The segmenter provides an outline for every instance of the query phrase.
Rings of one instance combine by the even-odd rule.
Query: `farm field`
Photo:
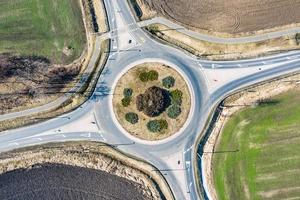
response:
[[[300,162],[299,149],[300,151],[300,90],[296,89],[277,96],[253,108],[247,108],[235,114],[227,122],[218,140],[213,157],[213,177],[215,188],[218,194],[219,199],[252,199],[274,199],[300,199],[300,182],[299,178],[300,172],[299,168]]]
[[[137,0],[144,14],[144,17],[151,17],[155,11],[158,14],[180,23],[190,28],[195,29],[205,30],[222,33],[236,34],[243,33],[250,33],[256,31],[267,29],[271,29],[277,27],[284,26],[300,22],[300,14],[299,10],[300,6],[300,0]]]
[[[1,199],[43,199],[47,200],[56,199],[85,199],[89,200],[98,199],[151,199],[149,196],[143,195],[143,191],[137,183],[99,170],[60,164],[49,164],[36,165],[30,169],[19,169],[5,173],[0,175],[0,195]]]
[[[85,33],[79,1],[75,0],[45,0],[41,1],[31,0],[0,0],[0,49],[0,53],[9,53],[15,55],[30,56],[32,55],[45,57],[49,59],[54,63],[64,64],[72,62],[75,59],[79,57],[83,50],[85,43]]]
[[[81,68],[81,61],[78,59],[84,51],[86,41],[85,30],[81,8],[80,1],[76,0],[45,0],[41,1],[33,0],[0,0],[0,80],[0,114],[4,113],[23,110],[24,109],[44,104],[58,97],[60,93],[65,91],[68,84],[71,86],[72,82],[80,72]]]

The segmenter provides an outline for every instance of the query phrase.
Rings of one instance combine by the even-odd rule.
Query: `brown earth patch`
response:
[[[300,23],[300,14],[299,10],[300,6],[300,0],[218,0],[137,0],[144,14],[144,18],[153,17],[155,12],[172,20],[192,29],[200,30],[204,30],[222,33],[234,34],[247,33],[295,24],[296,23]]]
[[[37,165],[42,165],[50,163],[53,164],[66,165],[103,171],[112,175],[124,178],[135,184],[142,193],[146,199],[173,199],[172,193],[171,193],[167,184],[158,171],[153,168],[152,166],[140,161],[133,159],[109,146],[96,142],[67,142],[65,143],[55,143],[29,147],[2,153],[0,155],[0,174],[4,174],[4,173],[19,169],[29,169],[33,168]]]

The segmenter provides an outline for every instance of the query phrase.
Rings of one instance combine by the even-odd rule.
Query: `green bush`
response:
[[[125,97],[122,99],[122,103],[123,107],[128,107],[130,105],[131,101],[131,97]]]
[[[297,45],[299,45],[300,43],[300,33],[297,33],[295,37]]]
[[[138,115],[136,113],[130,112],[128,113],[126,113],[125,116],[126,121],[127,121],[132,124],[134,124],[138,123],[139,119]]]
[[[148,80],[148,73],[147,72],[143,72],[139,74],[139,79],[143,82],[147,82]]]
[[[182,112],[180,107],[176,105],[172,105],[172,106],[168,108],[167,113],[168,116],[173,119],[176,119],[181,113]]]
[[[174,105],[179,105],[179,107],[182,103],[183,92],[180,90],[177,89],[170,92],[171,99],[171,103]]]
[[[162,80],[162,83],[165,88],[170,88],[174,86],[175,85],[175,81],[174,77],[170,76],[166,77]]]
[[[147,124],[147,127],[150,132],[154,132],[155,133],[160,132],[164,129],[167,129],[168,128],[168,124],[166,120],[151,120],[153,121],[149,121]]]
[[[165,120],[158,120],[160,125],[161,130],[166,129],[168,129],[168,122]]]
[[[123,91],[124,98],[125,97],[131,97],[133,93],[133,90],[130,88],[125,88]]]
[[[148,73],[148,80],[151,81],[157,80],[159,75],[157,71],[154,70],[150,70]]]
[[[151,34],[158,34],[156,33],[160,32],[158,26],[156,25],[151,25],[146,28]]]

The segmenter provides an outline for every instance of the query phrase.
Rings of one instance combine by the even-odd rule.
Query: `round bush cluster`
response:
[[[170,98],[167,90],[154,86],[147,89],[144,94],[141,94],[137,96],[136,100],[136,104],[137,108],[139,111],[143,111],[144,114],[150,117],[154,117],[158,116],[163,112],[167,109],[166,108],[170,105]]]
[[[121,100],[122,102],[122,106],[124,107],[128,107],[130,105],[131,101],[131,97],[125,97]]]
[[[128,113],[126,113],[125,116],[126,121],[127,121],[132,124],[134,124],[138,123],[139,119],[138,115],[136,113],[130,112]]]
[[[148,73],[147,72],[143,72],[139,74],[139,79],[143,82],[147,82],[148,80]]]
[[[162,81],[162,84],[164,87],[169,89],[170,88],[174,86],[175,84],[175,78],[171,76],[167,76],[169,77],[165,77]]]
[[[175,105],[181,106],[182,103],[183,93],[181,90],[176,89],[176,90],[171,91],[170,94],[172,104]]]
[[[132,98],[133,90],[130,88],[126,88],[123,90],[123,94],[124,98],[121,100],[123,108],[124,107],[128,107],[130,105]]]
[[[167,111],[168,118],[169,117],[173,119],[176,119],[181,113],[182,112],[180,107],[176,105],[173,105],[169,107]]]
[[[143,82],[158,80],[158,76],[159,76],[158,72],[154,70],[150,70],[149,72],[141,72],[139,75],[139,79]]]
[[[131,97],[133,93],[133,90],[130,88],[125,88],[123,91],[123,96],[126,97]]]
[[[160,119],[162,120],[152,120],[147,123],[147,127],[149,131],[155,133],[160,132],[165,129],[168,129],[168,122],[166,120]]]
[[[157,71],[153,70],[150,70],[148,73],[148,77],[149,81],[152,81],[157,80],[159,75]]]

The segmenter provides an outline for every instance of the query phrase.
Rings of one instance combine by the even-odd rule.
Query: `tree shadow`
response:
[[[96,86],[95,91],[91,98],[89,99],[96,101],[102,100],[106,97],[110,95],[111,89],[108,87],[106,82],[100,82],[99,85]]]

